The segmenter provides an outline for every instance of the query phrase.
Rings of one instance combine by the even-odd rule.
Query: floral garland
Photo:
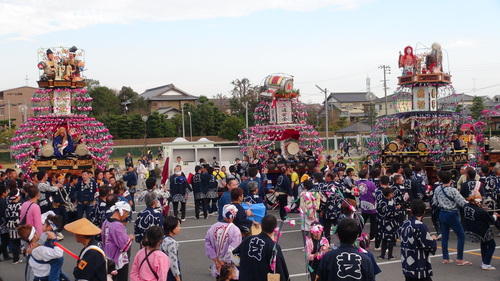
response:
[[[64,88],[66,89],[57,88],[55,89],[37,89],[37,90],[31,99],[32,103],[31,109],[34,113],[35,117],[54,114],[53,112],[56,112],[63,109],[67,111],[71,110],[72,114],[88,116],[92,110],[92,99],[85,89],[74,89]],[[70,95],[66,97],[54,97],[54,93],[60,93],[69,91]],[[72,105],[63,107],[57,106],[58,102],[63,100],[67,101]]]
[[[31,164],[37,157],[36,152],[37,148],[41,148],[41,143],[42,139],[52,139],[55,130],[62,126],[66,125],[73,131],[71,135],[76,135],[80,136],[80,141],[86,144],[90,155],[98,168],[105,169],[109,156],[112,152],[113,141],[108,129],[100,122],[83,114],[80,115],[66,116],[40,116],[30,118],[16,130],[15,135],[12,139],[13,143],[11,147],[14,156],[20,168],[25,172],[29,172],[31,168]]]
[[[469,122],[473,122],[472,117],[466,117],[461,114],[450,112],[446,113],[440,112],[435,113],[409,114],[409,116],[401,116],[401,114],[396,114],[381,118],[375,126],[373,131],[368,140],[369,152],[375,162],[381,162],[380,156],[383,150],[382,143],[380,136],[386,134],[392,130],[396,130],[400,127],[401,123],[408,123],[412,122],[415,126],[414,131],[415,135],[427,145],[426,151],[438,168],[440,168],[442,159],[448,152],[448,148],[451,141],[452,134],[458,130],[460,125]],[[484,146],[485,142],[484,133],[484,128],[486,123],[478,121],[473,123],[476,133],[476,146],[479,148],[475,155],[470,156],[470,164],[474,166],[481,165],[484,161],[481,160],[485,151]]]

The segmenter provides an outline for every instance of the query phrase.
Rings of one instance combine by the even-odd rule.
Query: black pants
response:
[[[12,246],[13,263],[18,261],[20,257],[21,245],[21,241],[18,237],[18,239],[10,239]]]
[[[434,206],[432,208],[432,214],[431,216],[432,222],[435,228],[436,232],[438,235],[441,234],[441,227],[439,219],[439,208]]]
[[[200,211],[200,206],[202,206],[202,209],[204,214],[204,218],[207,218],[208,214],[208,198],[205,198],[201,199],[195,199],[195,216],[198,220]]]
[[[395,244],[395,241],[390,241],[383,239],[382,238],[381,247],[381,257],[385,257],[385,253],[386,249],[388,252],[387,258],[392,258],[393,256],[393,248]]]
[[[0,245],[0,254],[2,254],[4,259],[10,258],[9,257],[7,246],[9,245],[10,241],[10,237],[8,231],[7,233],[1,234],[0,237],[1,240]]]
[[[128,281],[129,279],[129,265],[127,262],[121,269],[117,270],[116,280],[123,281]]]
[[[133,210],[131,211],[135,211],[135,193],[137,192],[129,192],[130,194],[131,199],[132,203],[131,209]]]
[[[208,200],[207,207],[209,207],[209,212],[212,213],[217,213],[217,206],[218,198],[214,198],[210,199],[210,197]],[[211,201],[211,205],[210,207],[210,203]]]
[[[181,204],[181,219],[185,219],[186,211],[186,203],[184,202],[180,202]],[[175,217],[178,217],[178,208],[179,202],[172,202],[173,206],[173,212]]]
[[[370,240],[376,237],[377,233],[377,225],[376,214],[370,214],[362,213],[362,217],[366,225],[368,217],[370,221],[370,231],[369,236],[370,234]]]
[[[331,239],[331,231],[332,227],[334,224],[334,220],[330,219],[323,219],[324,232],[324,236],[330,243]]]
[[[287,195],[281,195],[277,197],[278,203],[279,201],[280,212],[280,216],[281,220],[285,220],[287,212],[286,213],[285,207],[286,207],[288,202],[287,201]]]

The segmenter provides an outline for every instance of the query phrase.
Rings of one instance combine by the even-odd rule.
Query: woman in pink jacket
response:
[[[163,237],[163,230],[158,226],[152,226],[146,230],[145,236],[142,242],[143,248],[137,252],[132,265],[131,276],[131,281],[146,281],[167,280],[167,276],[170,265],[170,260],[166,254],[159,250],[159,247]]]

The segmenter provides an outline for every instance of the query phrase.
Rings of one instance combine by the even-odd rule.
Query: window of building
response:
[[[4,116],[5,115],[4,112],[5,108],[4,107],[0,107],[0,116]]]

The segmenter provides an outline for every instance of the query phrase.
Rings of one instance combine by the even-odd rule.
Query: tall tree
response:
[[[94,116],[110,115],[115,114],[121,114],[121,109],[120,102],[115,92],[107,87],[99,86],[94,88],[88,92],[93,99],[93,104],[92,102],[93,109],[91,114]]]
[[[238,134],[245,128],[245,124],[241,119],[236,117],[230,116],[223,122],[219,131],[218,134],[221,138],[234,141],[238,140]]]
[[[146,100],[142,97],[130,87],[123,86],[119,92],[118,91],[118,96],[122,105],[124,103],[127,102],[131,103],[127,105],[128,111],[130,113],[138,113],[142,115],[149,115],[150,111],[149,105],[148,104]]]
[[[246,111],[245,106],[248,105],[249,125],[250,127],[254,124],[253,120],[252,115],[259,102],[258,97],[260,87],[258,86],[252,85],[248,78],[244,78],[242,79],[237,79],[232,81],[233,89],[231,92],[231,98],[230,102],[231,114],[240,118],[244,120],[246,119]]]
[[[368,124],[373,128],[375,124],[375,120],[377,116],[377,113],[375,109],[375,105],[374,104],[370,104],[364,107],[364,109],[365,117]]]
[[[482,112],[485,108],[483,98],[476,96],[473,99],[471,109],[470,107],[471,115],[475,120],[477,120],[482,117]]]
[[[88,78],[86,79],[85,80],[85,88],[88,92],[89,91],[95,88],[100,86],[100,84],[99,80],[97,80]]]

